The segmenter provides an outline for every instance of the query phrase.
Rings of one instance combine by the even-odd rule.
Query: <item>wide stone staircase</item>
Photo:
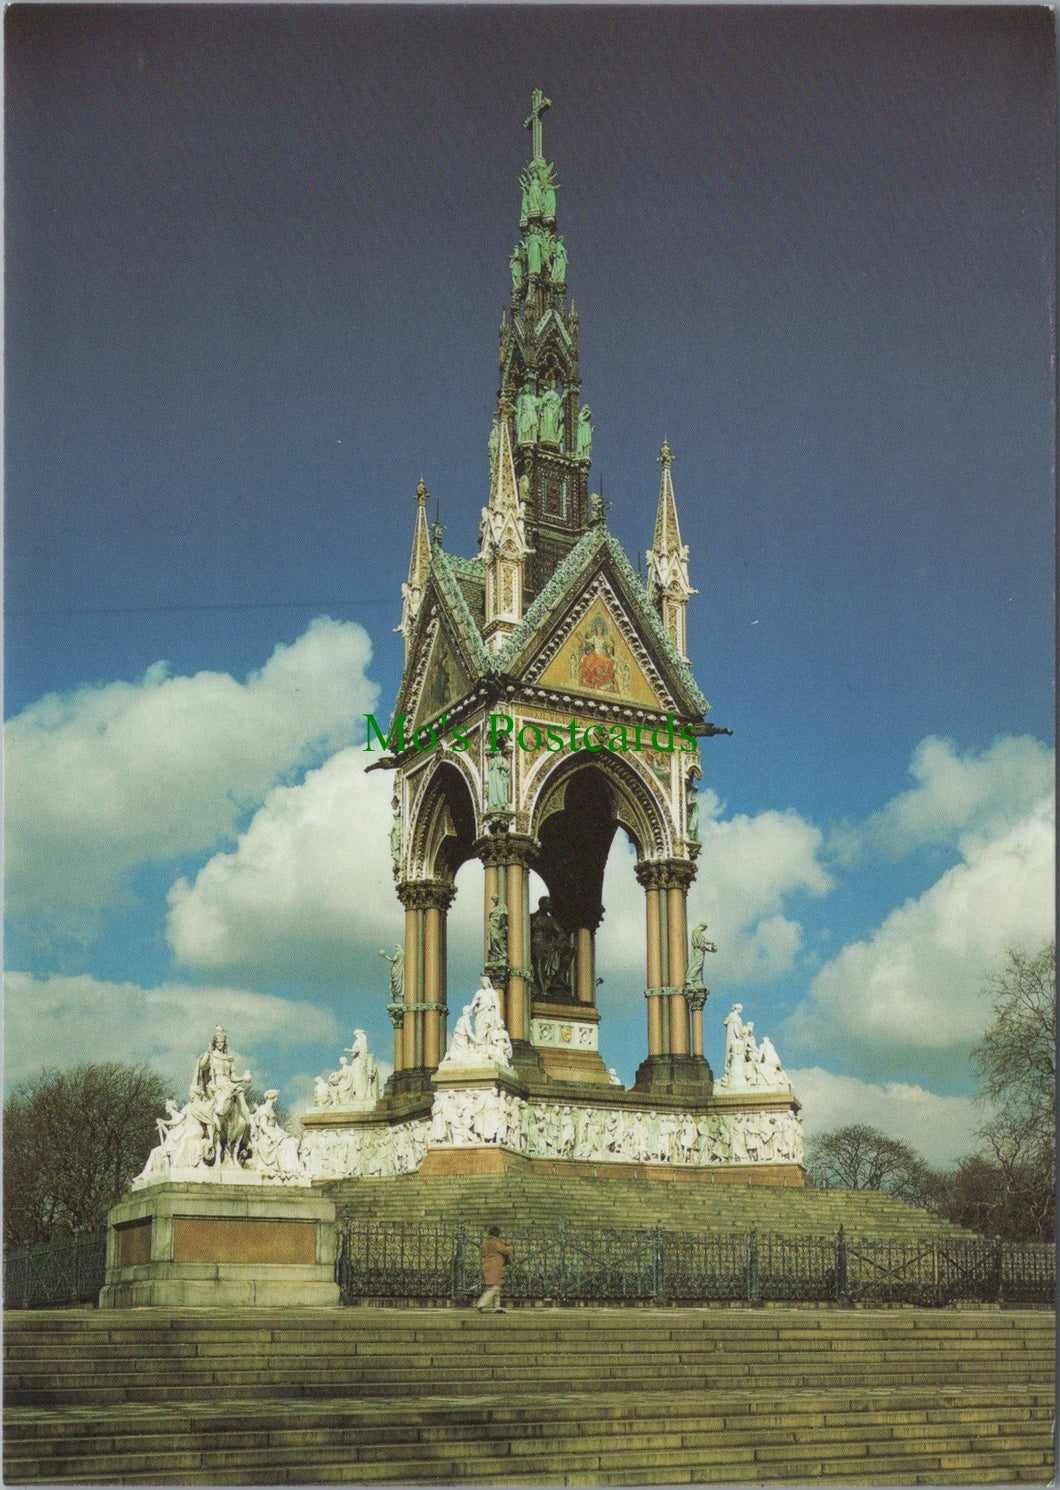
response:
[[[494,1316],[463,1309],[354,1309],[267,1311],[52,1311],[8,1313],[5,1318],[6,1392],[4,1470],[6,1483],[276,1484],[315,1483],[640,1485],[665,1483],[1048,1484],[1053,1474],[1054,1321],[1049,1310],[748,1308],[688,1309],[516,1309]]]
[[[508,1231],[557,1222],[561,1217],[570,1224],[631,1229],[662,1225],[670,1230],[697,1233],[740,1233],[751,1228],[787,1235],[835,1235],[841,1224],[851,1238],[877,1238],[899,1241],[968,1237],[972,1235],[914,1205],[874,1190],[821,1190],[726,1183],[598,1178],[568,1173],[529,1172],[492,1175],[429,1178],[417,1175],[345,1180],[326,1187],[340,1212],[346,1207],[353,1219],[400,1222],[465,1222],[473,1229],[495,1223]]]

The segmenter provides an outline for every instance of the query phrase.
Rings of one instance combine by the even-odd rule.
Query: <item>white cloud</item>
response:
[[[146,1062],[171,1079],[181,1092],[191,1083],[195,1060],[219,1022],[228,1030],[231,1047],[247,1060],[257,1085],[271,1085],[273,1063],[278,1066],[285,1051],[315,1041],[336,1041],[338,1025],[329,1009],[233,987],[194,987],[175,982],[154,988],[99,980],[89,975],[36,977],[16,970],[5,975],[5,1080],[10,1085],[46,1066],[60,1067],[99,1061]]]
[[[803,1104],[803,1123],[807,1139],[850,1124],[862,1122],[906,1143],[936,1167],[946,1167],[976,1148],[975,1133],[984,1117],[972,1098],[939,1095],[914,1084],[896,1081],[875,1084],[850,1076],[836,1075],[817,1066],[788,1072],[797,1096]]]
[[[207,849],[232,834],[242,814],[261,800],[276,782],[355,739],[379,692],[364,674],[372,654],[369,638],[361,626],[318,618],[295,643],[278,646],[266,664],[241,683],[226,674],[204,672],[191,677],[168,677],[164,663],[156,664],[135,684],[119,682],[44,697],[6,725],[6,864],[8,912],[15,922],[60,936],[91,937],[102,911],[122,901],[131,868]]]
[[[386,772],[366,772],[374,757],[350,746],[307,775],[301,785],[273,789],[231,852],[214,855],[191,882],[182,878],[170,889],[167,935],[178,961],[202,970],[252,969],[254,974],[314,980],[338,987],[350,976],[353,958],[368,952],[380,970],[372,982],[385,982],[385,967],[376,956],[379,948],[402,936],[403,912],[395,896],[388,845],[392,780]]]
[[[814,978],[807,1003],[789,1020],[789,1035],[804,1048],[850,1052],[887,1065],[931,1062],[939,1053],[971,1047],[987,1024],[991,1000],[982,983],[1010,946],[1035,950],[1053,936],[1055,838],[1052,794],[992,836],[967,832],[962,839],[962,859],[924,893],[895,909],[869,938],[850,944]]]
[[[699,873],[688,895],[689,925],[705,919],[719,951],[708,960],[707,980],[731,985],[765,981],[790,971],[803,944],[802,927],[783,912],[787,897],[800,892],[824,896],[834,883],[820,861],[824,835],[794,812],[767,811],[753,817],[741,814],[723,820],[721,803],[712,791],[700,792],[702,848],[698,862]],[[633,876],[634,853],[623,846],[613,849],[607,865],[604,886],[605,918],[599,938],[599,967],[605,978],[645,979],[645,895]]]
[[[822,897],[833,888],[833,880],[821,863],[823,833],[793,811],[766,811],[753,817],[742,814],[723,820],[714,793],[704,793],[698,879],[689,894],[689,920],[707,919],[719,948],[716,961],[718,979],[728,984],[764,981],[790,971],[802,944],[802,926],[785,914],[785,900],[798,892]]]
[[[863,852],[878,852],[895,859],[922,846],[951,843],[970,833],[993,835],[1033,809],[1050,792],[1054,776],[1054,751],[1032,737],[1003,737],[979,755],[972,751],[959,756],[954,742],[931,735],[918,743],[908,768],[918,785],[894,797],[889,804],[860,827],[837,831],[829,847],[845,859]]]

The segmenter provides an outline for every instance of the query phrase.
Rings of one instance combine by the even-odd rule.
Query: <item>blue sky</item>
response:
[[[383,948],[401,935],[385,846],[388,782],[363,773],[364,712],[390,710],[402,665],[398,622],[419,476],[439,503],[450,551],[472,554],[488,485],[486,450],[531,88],[553,99],[544,124],[581,326],[582,393],[596,424],[592,486],[604,485],[612,527],[634,562],[651,541],[662,436],[670,440],[682,533],[691,550],[690,649],[696,678],[732,736],[705,744],[704,851],[690,910],[708,917],[719,944],[706,1016],[708,1056],[719,1065],[724,1012],[738,998],[795,1073],[808,1130],[865,1115],[942,1160],[968,1150],[978,1121],[968,1056],[989,1012],[981,985],[1008,945],[1040,946],[1053,923],[1055,141],[1053,18],[1044,8],[279,7],[23,7],[6,12],[6,1076],[103,1054],[151,1060],[182,1084],[218,1017],[261,1078],[296,1105],[362,1024],[382,1057],[390,1047]],[[645,1049],[640,899],[621,843],[609,863],[601,958],[604,1055],[628,1082]],[[472,989],[480,880],[465,866],[454,913],[450,1008]]]

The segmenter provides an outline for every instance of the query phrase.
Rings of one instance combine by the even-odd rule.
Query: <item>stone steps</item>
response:
[[[629,1396],[603,1393],[552,1395],[541,1410],[524,1402],[434,1397],[420,1402],[333,1400],[325,1404],[236,1402],[144,1416],[129,1407],[83,1421],[33,1422],[31,1412],[8,1415],[4,1470],[8,1483],[322,1483],[340,1479],[359,1483],[602,1484],[767,1482],[944,1483],[1043,1481],[1049,1478],[1052,1393],[1047,1387],[1004,1392],[996,1387],[945,1394],[926,1406],[921,1394],[817,1392],[786,1397],[782,1410],[763,1404],[760,1393],[725,1392],[722,1404],[712,1408],[701,1391]]]
[[[1054,1327],[1050,1313],[1032,1310],[516,1309],[494,1319],[455,1309],[229,1310],[221,1318],[196,1310],[13,1312],[4,1319],[7,1380],[4,1451],[7,1483],[261,1484],[354,1482],[366,1484],[979,1483],[1045,1482],[1051,1477]]]
[[[747,1230],[752,1225],[784,1235],[833,1235],[842,1223],[849,1237],[886,1238],[900,1241],[967,1238],[971,1235],[921,1209],[878,1192],[774,1188],[724,1183],[596,1178],[566,1173],[557,1187],[557,1174],[543,1173],[434,1178],[415,1175],[342,1181],[326,1187],[339,1208],[348,1206],[353,1218],[380,1221],[464,1223],[473,1228],[493,1221],[511,1230],[558,1222],[561,1217],[573,1225],[611,1225],[634,1229],[649,1228],[659,1222],[668,1229],[713,1234]]]

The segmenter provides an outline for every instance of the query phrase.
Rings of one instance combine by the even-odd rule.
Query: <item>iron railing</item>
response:
[[[721,1302],[756,1304],[791,1302],[943,1305],[959,1301],[1052,1304],[1055,1293],[1055,1248],[1050,1244],[1014,1244],[982,1239],[849,1239],[842,1228],[833,1236],[789,1236],[749,1232],[709,1235],[674,1232],[661,1227],[633,1230],[574,1226],[563,1221],[510,1229],[505,1236],[513,1251],[504,1289],[508,1301],[530,1303],[675,1304]],[[336,1276],[344,1302],[467,1303],[480,1292],[480,1230],[462,1223],[400,1223],[357,1220],[346,1209],[339,1218]]]
[[[510,1302],[567,1304],[836,1303],[944,1305],[961,1301],[1052,1306],[1055,1295],[1055,1247],[1051,1244],[1016,1244],[983,1239],[852,1239],[841,1229],[833,1236],[780,1235],[768,1233],[692,1234],[657,1227],[637,1230],[577,1226],[561,1221],[511,1229],[505,1236],[514,1250],[504,1292]],[[463,1223],[384,1223],[355,1219],[346,1209],[337,1222],[336,1276],[344,1302],[467,1303],[479,1293],[481,1230]],[[106,1239],[103,1233],[85,1233],[6,1251],[4,1259],[4,1305],[9,1309],[95,1303],[104,1284]]]
[[[104,1283],[106,1260],[106,1231],[96,1233],[78,1233],[39,1243],[7,1249],[4,1255],[3,1298],[5,1308],[41,1308],[59,1305],[96,1303]]]

